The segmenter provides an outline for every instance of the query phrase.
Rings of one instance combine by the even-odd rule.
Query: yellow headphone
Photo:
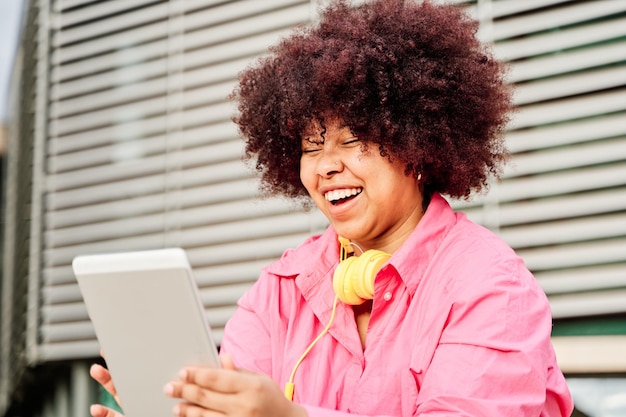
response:
[[[374,280],[378,272],[391,255],[379,250],[367,250],[359,256],[348,256],[354,253],[353,246],[359,246],[342,237],[338,237],[341,246],[340,253],[340,262],[333,275],[333,286],[335,297],[329,322],[323,330],[312,342],[297,361],[285,386],[284,395],[291,401],[293,397],[295,388],[294,379],[296,371],[301,363],[313,347],[328,331],[334,320],[338,298],[348,305],[359,305],[373,298],[374,292]]]
[[[340,262],[334,273],[333,280],[333,288],[337,296],[345,303],[351,305],[359,305],[363,303],[367,300],[373,299],[374,293],[374,282],[376,275],[381,268],[392,255],[382,251],[372,249],[366,251],[359,256],[348,257],[348,255],[354,253],[353,244],[347,239],[342,237],[338,237],[341,246],[340,255]]]

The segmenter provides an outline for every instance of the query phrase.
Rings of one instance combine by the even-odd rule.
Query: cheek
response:
[[[315,175],[313,175],[310,169],[306,163],[300,163],[300,178],[301,182],[310,195],[315,186]]]

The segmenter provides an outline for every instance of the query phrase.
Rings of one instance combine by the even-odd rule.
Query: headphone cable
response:
[[[313,341],[307,348],[298,360],[295,365],[291,373],[289,380],[285,385],[285,396],[288,400],[293,401],[293,398],[295,387],[294,379],[296,371],[304,359],[316,343],[327,333],[331,326],[333,322],[335,315],[338,300],[339,296],[335,296],[332,309],[331,316],[329,322],[323,330]]]

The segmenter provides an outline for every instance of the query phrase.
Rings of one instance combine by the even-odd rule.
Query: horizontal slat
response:
[[[593,94],[588,96],[565,99],[552,102],[525,106],[515,115],[509,126],[511,130],[519,128],[532,127],[539,125],[561,122],[626,110],[626,89],[622,88],[614,91]]]
[[[42,335],[45,341],[53,341],[76,340],[87,339],[95,336],[93,329],[88,320],[87,312],[82,301],[82,297],[77,285],[72,285],[77,293],[76,302],[60,304],[45,303],[42,309],[45,325],[44,323]],[[200,296],[205,308],[209,309],[218,307],[231,307],[235,305],[237,301],[250,286],[254,279],[252,279],[247,283],[229,284],[207,288],[200,288]]]
[[[183,80],[187,78],[185,74],[172,74],[167,79],[155,80],[135,85],[131,85],[107,91],[94,93],[89,95],[51,104],[51,120],[57,120],[58,130],[57,134],[62,135],[68,131],[86,130],[92,127],[140,117],[161,112],[212,104],[225,101],[235,85],[234,79],[200,88],[190,89],[194,85],[184,85]],[[125,118],[119,117],[120,112],[132,115]],[[164,97],[164,92],[168,92],[168,97]],[[192,77],[188,81],[195,81]],[[68,114],[72,116],[62,118]],[[150,98],[157,95],[160,97]]]
[[[158,111],[167,106],[163,97],[167,91],[173,89],[169,83],[170,78],[159,78],[126,85],[117,88],[90,92],[86,92],[80,96],[59,101],[52,101],[50,108],[50,119],[58,119],[69,116],[80,115],[91,112],[88,118],[92,116],[99,117],[99,113],[94,110],[102,109],[100,113],[111,113],[117,111],[128,111],[133,107],[141,107],[146,112],[154,113],[155,110],[150,110],[152,100],[159,103]],[[92,124],[103,124],[98,121]],[[140,117],[140,113],[134,117]],[[110,108],[117,105],[115,109]]]
[[[310,7],[307,1],[290,7],[278,10],[268,14],[261,14],[244,19],[239,19],[224,24],[193,31],[185,34],[182,40],[182,45],[185,51],[209,47],[213,45],[230,42],[245,37],[255,37],[256,35],[278,30],[278,29],[291,28],[297,25],[308,22],[310,15]],[[196,15],[192,17],[201,24],[203,24],[202,16]],[[256,4],[258,0],[250,0]],[[258,2],[258,4],[263,4],[266,2]],[[270,46],[266,44],[265,47]]]
[[[476,0],[433,0],[436,2],[434,3],[445,4],[452,4],[463,5],[467,3],[476,3]],[[362,2],[367,1],[365,0],[358,0]],[[316,0],[319,1],[324,1],[322,0]]]
[[[101,224],[95,224],[45,232],[44,241],[47,248],[56,249],[69,245],[73,245],[134,236],[160,233],[168,226],[166,214],[160,213],[140,217],[128,218],[124,218],[117,221],[112,221]]]
[[[178,48],[174,48],[170,45],[164,52],[185,48],[193,48],[228,41],[263,32],[291,26],[297,22],[309,19],[309,4],[301,4],[269,14],[260,14],[244,19],[239,19],[214,27],[189,33],[184,35]],[[135,45],[156,41],[169,35],[169,21],[164,21],[143,26],[71,46],[58,48],[51,54],[51,64],[58,65],[67,62],[126,48]]]
[[[128,144],[113,144],[109,146],[96,148],[63,155],[48,157],[49,172],[58,174],[68,171],[72,171],[74,176],[76,169],[90,169],[98,165],[114,163],[125,157],[132,158],[132,156],[124,156],[120,151],[131,148],[135,157],[149,157],[156,154],[174,153],[173,146],[182,146],[181,142],[172,144],[167,138],[161,136],[156,138],[152,138],[141,141],[134,141],[132,145]],[[176,159],[175,163],[186,164],[184,160],[191,160],[184,154],[192,155],[194,159],[202,158],[202,163],[206,164],[222,162],[235,159],[241,159],[244,153],[243,141],[237,140],[213,143],[187,150],[176,148],[180,153],[173,156],[166,156],[170,159]]]
[[[626,60],[626,40],[605,45],[596,45],[576,50],[563,52],[553,55],[544,56],[517,62],[511,64],[510,70],[507,74],[507,81],[511,83],[536,79],[567,73],[600,66],[618,63],[622,62]]]
[[[305,0],[266,0],[262,1],[254,0],[242,0],[238,1],[229,1],[209,9],[185,14],[184,26],[186,31],[195,31],[201,28],[211,26],[218,26],[234,20],[245,20],[242,18],[256,15],[271,13],[272,16],[276,16],[276,20],[280,20],[285,17],[279,9],[283,8],[303,6],[308,6],[309,1]],[[184,1],[182,5],[186,12],[189,8]],[[290,22],[290,17],[284,20]],[[294,13],[293,8],[290,13]]]
[[[88,7],[83,7],[69,12],[59,13],[58,19],[60,27],[64,27],[78,24],[101,18],[114,14],[122,13],[128,10],[145,6],[154,3],[162,2],[162,0],[108,0],[110,1],[92,4]],[[53,2],[55,11],[60,12],[68,8],[67,1],[61,0]]]
[[[98,38],[94,40],[51,50],[50,65],[61,65],[65,63],[117,50],[122,50],[132,46],[167,38],[168,34],[168,22],[164,21],[143,26],[106,37]],[[163,53],[168,51],[164,48]]]
[[[155,153],[153,150],[160,146],[170,135],[164,134],[151,137],[140,138],[130,141],[124,141],[116,135],[106,138],[101,136],[93,137],[86,134],[58,138],[54,137],[49,139],[49,143],[50,153],[56,155],[104,146],[111,146],[121,151],[128,147],[145,149],[147,154]],[[204,144],[221,142],[234,139],[238,137],[236,125],[230,120],[226,120],[213,124],[206,124],[177,132],[176,136],[181,148],[191,147]]]
[[[125,13],[119,14],[111,18],[101,17],[87,25],[82,25],[67,29],[60,30],[53,35],[50,43],[53,48],[57,49],[65,45],[77,42],[83,42],[87,39],[95,38],[107,34],[114,33],[118,35],[123,32],[131,28],[136,28],[150,22],[163,21],[167,21],[170,10],[170,6],[166,3],[160,2],[135,10],[130,10]],[[63,13],[60,18],[63,26]]]
[[[549,295],[614,288],[626,288],[626,263],[619,264],[597,265],[592,267],[568,269],[536,273],[535,276],[545,292]]]
[[[520,248],[539,247],[553,245],[568,244],[574,242],[581,242],[602,239],[619,238],[624,236],[624,256],[626,260],[626,211],[622,213],[574,219],[562,220],[532,225],[523,225],[504,228],[499,231],[499,235],[510,245],[516,249]]]
[[[244,241],[213,246],[200,246],[187,249],[187,254],[192,265],[218,265],[251,260],[262,258],[271,258],[278,259],[287,248],[294,248],[298,246],[312,234],[324,229],[327,225],[317,226],[315,222],[311,221],[308,231],[301,233],[292,234],[294,235],[270,237],[257,240],[248,239]]]
[[[522,35],[526,35],[536,32],[555,29],[561,26],[566,26],[612,15],[626,10],[626,3],[621,0],[595,0],[557,8],[539,13],[510,18],[501,23],[497,21],[494,24],[494,39],[498,40],[510,38]]]
[[[510,178],[498,186],[497,193],[498,202],[508,202],[543,197],[548,197],[608,188],[625,186],[626,182],[626,162],[621,163],[603,166],[597,166],[569,171],[559,172],[530,177],[516,178]]]
[[[173,127],[173,114],[165,115],[161,114],[137,120],[129,120],[130,116],[119,113],[120,120],[113,125],[98,127],[92,127],[87,131],[79,131],[65,134],[63,139],[78,141],[91,135],[91,142],[107,143],[113,140],[130,140],[164,133],[168,127],[172,128],[183,129],[200,125],[205,125],[229,120],[232,109],[231,105],[228,101],[199,108],[184,111]],[[59,136],[59,120],[50,122],[50,132],[55,136]],[[62,126],[66,131],[68,126]],[[78,126],[69,126],[70,129]]]
[[[247,283],[233,284],[221,285],[223,286],[216,285],[209,288],[200,288],[199,291],[202,302],[207,308],[222,307],[233,307],[239,299],[249,288],[252,282]]]
[[[109,0],[102,3],[96,3],[89,6],[76,9],[60,14],[59,22],[61,27],[70,26],[88,22],[93,29],[107,17],[114,14],[118,14],[147,5],[167,2],[160,0]],[[233,17],[229,14],[229,9],[234,9],[233,5],[229,4],[230,7],[219,7],[225,0],[187,0],[174,4],[170,4],[170,13],[175,13],[179,12],[192,13],[196,9],[205,8],[212,5],[213,14],[223,18],[221,20],[228,20]],[[239,15],[241,15],[241,8],[244,6],[248,14],[265,9],[270,2],[239,1],[236,5],[239,7]],[[55,11],[61,12],[69,7],[68,1],[55,1]],[[294,2],[294,0],[274,0],[270,5],[274,7]],[[99,29],[103,33],[108,32],[105,27],[111,23],[108,20],[104,28]],[[263,4],[263,8],[255,7]]]
[[[160,193],[143,196],[132,196],[127,199],[122,198],[111,191],[112,187],[117,189],[118,185],[106,187],[100,186],[49,196],[47,200],[51,208],[46,217],[46,224],[51,228],[60,228],[92,222],[99,222],[126,216],[138,216],[166,209],[167,202],[164,196]],[[181,207],[191,207],[205,205],[219,205],[224,202],[235,201],[245,199],[253,199],[258,193],[257,183],[247,178],[232,181],[192,188],[173,189],[168,192],[167,201],[174,201]],[[103,189],[108,194],[114,194],[119,200],[101,199]],[[63,209],[67,207],[74,207],[76,208]]]
[[[62,342],[49,342],[40,344],[37,348],[37,353],[39,361],[44,362],[51,361],[66,360],[69,358],[76,360],[86,358],[98,358],[100,349],[98,342],[95,337],[89,340],[70,340]],[[212,329],[212,335],[215,342],[219,346],[223,336],[223,325],[227,320],[233,314],[235,307],[230,305],[229,307],[215,308],[207,310],[207,317]]]
[[[116,80],[128,79],[133,70],[127,71],[129,65],[151,60],[164,56],[169,47],[167,38],[153,42],[130,45],[126,48],[118,49],[108,53],[90,57],[89,59],[60,66],[54,66],[49,79],[54,83],[70,78],[83,77],[87,74],[100,72],[110,69],[115,70],[115,77],[107,76],[103,78],[112,78]],[[223,0],[186,0],[182,5],[187,9],[204,6]],[[233,46],[235,50],[230,50],[230,54],[237,53],[244,56],[249,48],[245,48],[246,44],[236,39]],[[255,42],[257,38],[265,38],[267,34],[258,34],[247,42]],[[263,46],[260,50],[264,49],[273,42],[261,41]],[[139,73],[144,74],[148,72],[147,67],[135,71]],[[212,16],[220,16],[220,13],[216,13],[214,8]],[[84,10],[94,9],[98,6],[92,6]],[[125,3],[125,0],[117,0],[117,3]],[[254,5],[266,3],[254,1]],[[215,56],[215,52],[208,55]],[[208,18],[205,13],[203,18]],[[129,82],[135,79],[133,78],[127,81]],[[223,59],[218,56],[217,60]]]
[[[89,74],[103,74],[102,77],[110,83],[122,84],[147,78],[154,73],[159,73],[162,68],[154,68],[152,63],[157,61],[166,64],[167,40],[162,40],[146,44],[131,47],[92,57],[88,59],[52,68],[51,81],[57,83],[73,79],[79,82]],[[284,29],[256,35],[252,37],[234,40],[224,44],[219,44],[185,52],[184,68],[191,68],[201,65],[218,64],[225,61],[245,57],[250,62],[251,56],[260,53],[286,33],[288,29]],[[75,94],[70,87],[70,92]]]
[[[80,320],[88,320],[88,315],[84,303],[81,301],[77,301],[72,303],[66,303],[53,306],[47,305],[42,306],[41,310],[42,318],[44,323],[63,323],[74,322]]]
[[[262,269],[276,259],[276,255],[270,258],[259,258],[251,260],[228,264],[203,266],[205,265],[192,265],[195,279],[198,283],[199,287],[207,287],[213,285],[220,285],[246,283],[250,283],[256,280]],[[42,269],[42,276],[45,284],[44,293],[44,303],[51,304],[79,301],[81,297],[71,265],[67,265]]]
[[[70,282],[66,282],[59,285],[54,285],[44,279],[45,286],[42,289],[42,303],[45,305],[68,303],[83,300],[78,286],[74,278]],[[73,276],[73,271],[68,273]]]
[[[165,74],[168,69],[166,60],[153,58],[166,58],[166,54],[171,48],[167,40],[158,40],[151,43],[115,51],[109,56],[97,56],[88,60],[54,68],[51,78],[55,83],[68,78],[82,76],[70,85],[59,88],[57,84],[52,92],[53,99],[63,95],[67,96],[81,92],[109,87],[111,83],[122,84],[160,74]],[[233,57],[233,52],[239,56],[249,55],[251,47],[255,48],[254,52],[260,52],[287,30],[279,29],[280,34],[275,31],[276,22],[270,22],[272,32],[256,35],[245,43],[238,39],[232,42],[233,44],[228,51],[221,51],[224,45],[215,43],[219,40],[215,33],[209,32],[194,33],[186,35],[182,41],[183,47],[188,50],[182,68],[188,68],[197,64],[198,58],[193,58],[194,52],[189,49],[203,46],[202,54],[205,63],[222,61],[227,56]],[[227,5],[219,10],[212,9],[202,13],[200,19],[205,25],[216,18],[222,18],[221,11],[227,7],[233,9],[238,8],[236,13],[241,14],[241,3]],[[246,12],[250,15],[255,9],[264,10],[271,6],[287,5],[294,1],[276,0],[270,4],[266,2],[250,2],[246,7]],[[296,18],[298,23],[307,17],[302,12],[294,14],[294,10],[290,9],[288,24]],[[84,75],[95,72],[95,79],[86,79]],[[113,69],[115,73],[101,73],[107,69]],[[243,68],[243,64],[239,62],[236,70]],[[217,32],[223,37],[225,33],[222,29]],[[185,21],[187,25],[190,19],[189,15]],[[250,57],[246,56],[246,63],[249,63]],[[207,47],[208,42],[216,45]],[[255,29],[263,29],[256,24]],[[128,66],[133,63],[140,65]],[[233,77],[237,72],[232,73]]]
[[[587,242],[530,249],[517,250],[518,254],[524,259],[528,267],[533,271],[540,271],[557,269],[572,268],[613,263],[622,263],[626,262],[626,251],[623,250],[626,245],[626,237],[608,240]]]
[[[166,66],[167,48],[167,39],[162,39],[147,43],[142,43],[135,45],[130,45],[126,48],[118,49],[92,56],[83,60],[63,64],[57,63],[51,67],[50,81],[53,85],[52,93],[54,98],[62,94],[54,84],[70,80],[79,80],[91,74],[104,74],[120,83],[129,82],[144,78],[143,73],[147,77],[154,73],[158,73],[159,69],[155,69],[151,64],[153,60]],[[70,90],[67,94],[77,94]]]
[[[52,319],[50,324],[45,324],[41,326],[41,333],[43,344],[52,345],[62,343],[71,343],[78,340],[87,340],[95,338],[95,333],[91,324],[87,317],[85,317],[76,322],[66,323],[60,323]],[[235,308],[234,303],[240,296],[245,287],[240,288],[235,286],[232,290],[230,297],[233,301],[229,305],[212,307],[207,307],[206,310],[207,319],[211,327],[217,329],[223,328],[227,321],[234,312]],[[57,309],[61,309],[64,306],[45,306],[43,309],[45,314],[53,318],[56,314]],[[203,298],[208,298],[205,294]],[[201,297],[203,296],[201,291]]]
[[[556,78],[537,81],[526,83],[515,89],[514,100],[515,105],[522,105],[598,91],[626,85],[626,65],[623,65],[587,71],[571,75],[567,75]]]
[[[557,295],[549,297],[553,318],[557,319],[561,318],[578,317],[583,317],[597,315],[614,314],[626,312],[626,289],[614,290],[608,291],[597,291],[585,293],[577,293],[565,295]]]
[[[52,3],[53,10],[58,11],[65,11],[72,8],[77,7],[86,6],[90,3],[94,3],[94,0],[57,0]]]
[[[259,259],[233,264],[214,265],[210,266],[193,265],[194,275],[200,287],[208,287],[214,285],[222,285],[230,283],[240,283],[256,281],[263,268],[270,264],[275,258],[269,259]]]
[[[72,341],[65,343],[50,343],[40,344],[37,348],[37,354],[39,361],[44,362],[51,361],[66,360],[69,358],[76,360],[91,358],[98,358],[100,348],[96,338],[88,340]]]
[[[491,0],[488,2],[491,9],[491,16],[498,18],[525,12],[556,5],[572,1],[573,0],[535,0],[513,1],[505,1]]]
[[[162,195],[164,188],[164,176],[158,176],[89,187],[65,192],[60,195],[54,193],[48,197],[47,201],[52,209],[74,208],[68,213],[83,213],[90,209],[94,209],[94,217],[102,216],[99,206],[93,206],[104,202],[104,208],[119,209],[111,212],[107,216],[126,215],[133,213],[140,213],[146,210],[147,204]],[[250,194],[252,185],[257,185],[247,177],[229,181],[225,181],[193,189],[189,193],[181,190],[199,186],[197,184],[193,184],[169,191],[170,201],[174,201],[184,206],[188,206],[234,200]],[[58,217],[68,223],[68,217],[63,210]],[[198,194],[204,191],[213,193],[206,195]],[[161,196],[162,204],[166,203]],[[116,204],[113,200],[119,200]],[[193,194],[197,189],[198,193]]]
[[[214,239],[223,240],[228,230],[232,230],[232,238],[236,240],[238,233],[248,233],[252,236],[264,231],[270,234],[276,233],[283,227],[295,227],[295,222],[306,220],[310,215],[295,212],[277,200],[270,204],[256,205],[249,201],[241,201],[188,209],[180,209],[171,214],[164,211],[157,211],[153,214],[134,217],[123,217],[105,222],[91,223],[60,229],[49,229],[44,235],[46,246],[51,248],[103,240],[127,236],[158,232],[164,230],[179,229],[181,236],[192,236],[204,234],[202,243],[212,243]],[[282,225],[276,227],[275,231],[267,230],[267,223],[279,219]]]
[[[310,232],[311,228],[318,229],[325,227],[327,223],[326,219],[301,212],[292,212],[294,213],[282,214],[267,218],[240,220],[231,224],[216,224],[204,227],[197,227],[187,230],[177,230],[177,236],[183,246],[188,247],[195,247],[209,245],[221,246],[240,243],[248,240],[259,241],[276,236],[284,236]]]
[[[515,155],[503,178],[508,178],[527,175],[537,174],[600,164],[623,161],[626,161],[626,136],[616,138],[580,144],[574,144],[568,147],[560,148],[551,148],[547,150],[538,151]]]
[[[578,217],[596,215],[615,212],[626,211],[626,187],[622,188],[612,189],[537,199],[529,201],[515,201],[509,204],[503,203],[496,206],[494,210],[487,209],[480,205],[480,200],[474,201],[471,205],[454,204],[459,209],[466,213],[470,219],[481,224],[495,223],[500,227],[537,222],[541,222]]]
[[[565,124],[536,127],[524,130],[513,131],[507,132],[506,136],[507,146],[511,152],[516,153],[527,151],[573,144],[589,141],[626,135],[626,113],[619,113],[599,116],[591,119],[569,121]]]
[[[80,319],[81,321],[66,323],[60,323],[52,319],[50,324],[43,324],[41,327],[41,331],[42,343],[55,343],[80,340],[88,340],[96,337],[92,324],[88,319],[88,316]],[[54,318],[54,310],[60,306],[46,306],[42,309],[46,315],[46,311]]]
[[[64,265],[69,265],[74,257],[80,255],[113,252],[157,249],[167,246],[188,247],[187,253],[192,264],[212,264],[216,265],[246,261],[262,258],[278,258],[287,247],[291,247],[300,243],[310,235],[312,226],[306,223],[300,226],[307,231],[281,236],[269,237],[258,240],[249,239],[245,241],[209,246],[203,246],[191,247],[179,238],[180,234],[176,231],[171,232],[171,238],[165,233],[153,234],[124,238],[60,248],[47,248],[44,253],[44,267],[54,267]],[[197,261],[194,257],[198,257]]]
[[[172,102],[162,94],[157,97],[144,99],[136,103],[130,103],[113,107],[99,111],[95,111],[88,114],[82,114],[61,119],[50,118],[50,131],[53,136],[60,136],[95,129],[104,126],[120,124],[125,122],[143,119],[168,112],[168,106]]]
[[[81,170],[78,176],[75,172],[48,176],[50,190],[63,190],[100,184],[109,183],[117,185],[132,185],[133,180],[125,180],[130,177],[137,177],[163,178],[162,185],[164,191],[166,186],[174,186],[164,174],[158,174],[162,171],[173,171],[181,161],[172,160],[166,156],[159,155],[154,157],[137,159],[129,162]],[[190,168],[180,172],[181,182],[176,183],[177,188],[195,184],[206,184],[215,183],[248,177],[249,172],[239,159],[195,168]],[[186,152],[189,159],[185,162],[198,166],[203,160],[203,155]],[[132,191],[129,191],[128,196],[132,196]],[[137,182],[143,182],[143,178]]]
[[[552,32],[547,32],[536,36],[521,38],[516,40],[496,42],[494,50],[497,57],[504,61],[510,61],[522,58],[535,56],[569,49],[620,38],[626,35],[626,18],[622,17],[603,22],[560,30]]]
[[[48,159],[50,173],[62,173],[69,170],[74,174],[77,169],[90,169],[90,167],[110,163],[114,164],[119,161],[122,150],[131,150],[130,154],[150,158],[151,155],[168,153],[170,155],[177,151],[175,155],[166,157],[170,160],[175,159],[174,163],[184,165],[197,163],[208,164],[223,162],[242,158],[243,152],[243,141],[233,140],[194,147],[190,149],[172,149],[172,143],[162,138],[158,140],[144,141],[144,143],[136,143],[132,146],[115,145],[54,157]]]
[[[164,91],[168,89],[181,88],[188,89],[198,85],[208,85],[234,79],[236,75],[250,63],[250,58],[246,56],[245,58],[238,59],[184,72],[180,81],[181,74],[173,73],[167,79],[167,59],[160,59],[129,67],[122,68],[114,72],[98,73],[92,76],[80,78],[76,80],[54,85],[51,89],[50,101],[58,101],[75,96],[84,96],[92,93],[115,88],[119,90],[126,89],[130,91],[132,95],[138,95],[133,90],[140,90],[145,97],[147,91]],[[93,108],[103,107],[102,103],[91,103]],[[185,62],[191,64],[187,59],[189,55],[185,55]],[[217,58],[213,54],[211,58]],[[85,104],[91,104],[88,100]]]

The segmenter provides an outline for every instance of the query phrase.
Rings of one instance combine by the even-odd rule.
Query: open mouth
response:
[[[341,204],[355,197],[360,194],[364,190],[361,188],[352,188],[348,189],[340,189],[327,192],[324,196],[326,200],[330,202],[333,205]]]

